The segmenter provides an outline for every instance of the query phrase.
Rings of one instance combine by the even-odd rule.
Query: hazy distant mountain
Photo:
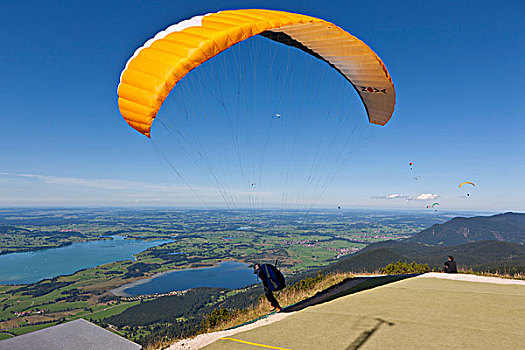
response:
[[[405,240],[408,242],[416,242],[434,245],[454,245],[484,240],[492,240],[510,242],[521,244],[525,244],[525,214],[515,213],[505,213],[487,217],[477,217],[467,218],[457,217],[443,224],[436,224]]]
[[[427,263],[432,267],[442,267],[448,256],[453,255],[459,266],[472,268],[475,270],[507,272],[525,272],[525,214],[506,213],[487,217],[455,218],[446,223],[434,225],[407,239],[396,241],[388,241],[371,244],[361,251],[326,267],[323,271],[366,271],[371,272],[398,260],[413,261],[420,263]]]

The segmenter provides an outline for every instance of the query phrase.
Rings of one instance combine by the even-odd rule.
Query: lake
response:
[[[0,284],[24,284],[33,283],[43,279],[70,274],[82,269],[94,267],[111,262],[134,259],[133,255],[141,252],[151,247],[157,246],[172,241],[170,240],[161,240],[149,241],[130,239],[120,236],[112,236],[113,239],[76,243],[64,247],[39,250],[31,252],[15,253],[0,255]]]
[[[241,288],[258,282],[257,278],[248,264],[230,261],[219,263],[219,266],[193,269],[177,270],[159,274],[149,279],[145,279],[130,283],[112,291],[114,294],[122,296],[131,296],[147,294],[162,293],[185,290],[192,288],[203,287]]]

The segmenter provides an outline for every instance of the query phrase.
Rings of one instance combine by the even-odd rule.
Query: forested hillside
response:
[[[215,309],[224,308],[231,310],[242,309],[254,304],[261,294],[262,288],[258,286],[254,286],[235,291],[221,288],[197,288],[189,290],[181,295],[163,297],[143,302],[126,310],[120,314],[103,319],[103,325],[110,324],[126,332],[127,336],[143,344],[147,344],[164,337],[173,338],[193,335],[199,328],[204,317]]]
[[[363,250],[323,269],[324,272],[340,271],[367,272],[373,272],[394,261],[415,261],[419,263],[428,263],[431,268],[441,268],[449,255],[453,255],[459,267],[468,268],[480,271],[485,271],[514,273],[525,271],[525,246],[513,243],[493,241],[482,241],[452,246],[432,246],[408,242],[385,242],[372,245]]]

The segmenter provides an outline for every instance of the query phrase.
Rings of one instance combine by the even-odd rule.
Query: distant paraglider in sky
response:
[[[425,207],[428,209],[434,209],[435,212],[437,212],[437,208],[434,208],[439,205],[441,205],[437,202],[434,203]]]
[[[470,195],[470,194],[469,188],[471,188],[470,186],[474,187],[477,186],[472,182],[466,181],[468,182],[464,182],[459,185],[459,188],[461,188],[465,185],[471,185],[469,186],[466,186],[466,196],[469,197]]]
[[[408,163],[410,171],[410,175],[413,175],[414,173],[413,171],[414,167],[414,163],[412,162],[410,162]],[[412,179],[415,181],[417,181],[422,177],[418,175],[414,176],[412,176]]]

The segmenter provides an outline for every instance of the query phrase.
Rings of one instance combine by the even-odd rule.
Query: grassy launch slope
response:
[[[462,349],[521,349],[525,341],[525,316],[525,283],[511,285],[431,278],[415,277],[354,294],[302,310],[276,323],[234,335],[226,339],[221,339],[203,349],[209,350],[262,348],[261,344],[276,349],[387,349],[443,349],[447,348]]]

